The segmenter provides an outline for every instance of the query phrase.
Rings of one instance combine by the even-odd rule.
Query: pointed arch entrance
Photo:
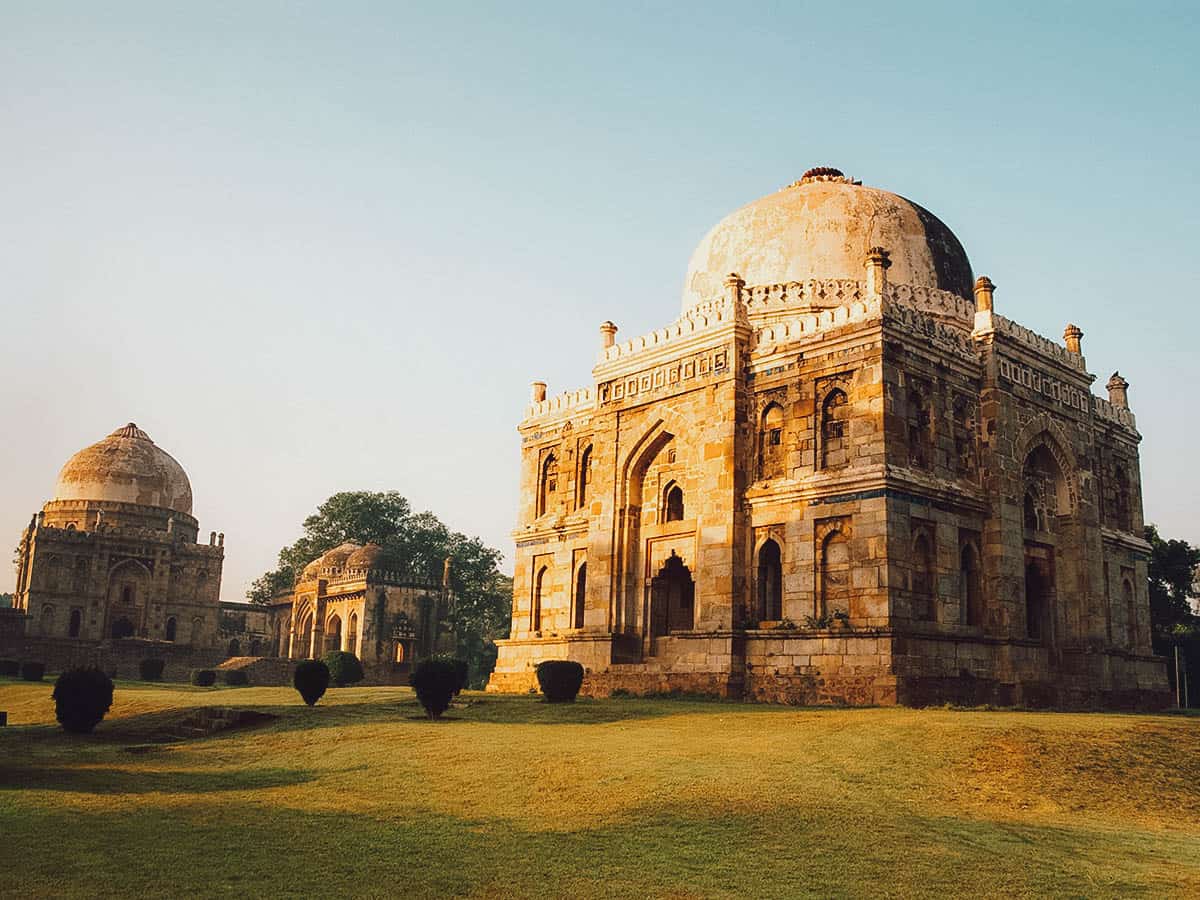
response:
[[[650,599],[650,653],[654,653],[657,638],[668,636],[672,631],[684,631],[694,629],[694,596],[695,588],[691,571],[673,551],[651,582]]]

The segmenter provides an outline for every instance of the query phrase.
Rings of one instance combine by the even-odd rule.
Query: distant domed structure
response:
[[[60,471],[53,500],[108,501],[141,505],[191,514],[193,501],[190,482],[181,465],[170,455],[155,445],[149,436],[132,422],[112,432],[104,439],[81,450],[72,456]]]
[[[890,255],[889,281],[949,291],[969,301],[973,296],[972,268],[963,248],[951,230],[928,210],[898,195],[847,178],[838,170],[825,167],[808,170],[800,180],[777,192],[753,202],[728,215],[709,231],[693,252],[684,282],[683,311],[722,295],[725,278],[735,272],[750,286],[835,279],[862,280],[864,258],[872,247],[885,247]]]
[[[177,644],[190,649],[176,654],[173,664],[186,673],[189,664],[209,665],[218,646],[223,537],[211,532],[207,544],[197,544],[199,524],[192,515],[193,497],[189,480],[181,465],[132,422],[73,455],[60,470],[53,496],[32,519],[19,544],[17,584],[14,605],[27,613],[26,633],[32,637],[95,643],[130,639]]]

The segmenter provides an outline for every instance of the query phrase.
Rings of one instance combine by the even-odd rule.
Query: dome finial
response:
[[[796,187],[816,182],[830,182],[856,185],[861,183],[847,177],[841,170],[834,167],[824,166],[811,167],[796,181],[789,185],[789,187]]]
[[[149,435],[138,427],[136,423],[130,422],[129,423],[111,433],[110,437],[118,437],[139,439],[150,441]]]

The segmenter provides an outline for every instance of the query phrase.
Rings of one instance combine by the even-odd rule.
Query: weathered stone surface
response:
[[[800,703],[1050,702],[1073,705],[1164,703],[1165,668],[1151,653],[1136,429],[1123,378],[1109,401],[1096,397],[1073,331],[1070,350],[995,314],[992,283],[980,278],[971,301],[969,263],[952,234],[919,206],[824,172],[737,212],[711,232],[692,259],[682,317],[657,332],[619,343],[606,322],[592,387],[548,399],[539,392],[520,426],[522,458],[511,640],[502,642],[491,690],[528,690],[538,660],[573,657],[586,667],[585,692],[691,690]]]

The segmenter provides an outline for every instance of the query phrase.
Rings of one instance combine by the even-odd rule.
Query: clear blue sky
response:
[[[1057,340],[1067,320],[1080,324],[1098,391],[1114,368],[1127,377],[1141,432],[1146,515],[1168,534],[1200,542],[1196,464],[1200,300],[1196,298],[1200,140],[1197,3],[949,3],[625,4],[171,3],[20,3],[0,1],[0,341],[0,527],[11,541],[51,493],[58,468],[72,452],[134,419],[190,472],[202,529],[227,533],[224,598],[236,600],[322,499],[338,489],[396,489],[456,527],[510,552],[519,460],[515,427],[535,377],[557,392],[589,383],[600,321],[612,318],[626,338],[665,324],[676,315],[688,254],[704,232],[723,215],[824,163],[915,200],[938,214],[961,238],[976,271],[997,281],[997,310]]]

